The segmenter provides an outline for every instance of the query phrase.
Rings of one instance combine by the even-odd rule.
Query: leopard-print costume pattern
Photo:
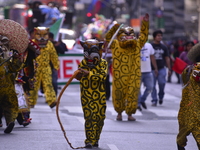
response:
[[[93,146],[99,140],[102,129],[104,124],[106,108],[105,84],[105,83],[107,71],[107,62],[103,59],[101,59],[99,63],[94,67],[92,68],[88,67],[87,62],[84,58],[80,63],[79,67],[90,72],[88,76],[83,76],[80,81],[81,95],[81,99],[82,107],[84,114],[85,124],[85,128],[86,138],[85,143],[91,143]]]
[[[183,90],[182,91],[182,99],[180,105],[180,109],[178,115],[179,128],[179,132],[177,136],[177,144],[181,146],[181,147],[185,147],[187,143],[187,137],[191,132],[197,143],[199,150],[200,148],[200,114],[199,110],[200,106],[200,82],[195,81],[193,75],[195,70],[200,71],[200,63],[197,63],[197,64],[193,66],[189,66],[183,71],[182,75],[182,79],[184,86]],[[190,70],[191,68],[191,72]]]
[[[29,102],[30,106],[34,106],[37,102],[38,94],[37,94],[41,84],[42,83],[44,90],[46,101],[47,102],[49,106],[54,102],[56,101],[56,95],[52,85],[52,70],[50,64],[51,61],[52,63],[54,68],[57,70],[59,69],[59,62],[57,53],[52,42],[48,41],[48,42],[45,48],[41,48],[40,50],[41,54],[36,58],[36,62],[38,65],[35,76],[36,80],[34,87],[34,89],[30,91],[30,93]]]
[[[0,105],[3,110],[7,126],[10,122],[14,122],[18,114],[18,103],[17,96],[15,92],[14,81],[15,78],[13,73],[17,73],[21,68],[22,64],[17,58],[13,58],[12,61],[7,62],[0,66]],[[5,61],[4,59],[0,58],[0,63]]]
[[[142,24],[140,32],[140,36],[138,39],[134,39],[126,41],[120,40],[120,37],[122,37],[125,30],[124,29],[120,29],[116,39],[112,42],[111,46],[113,62],[113,74],[112,95],[112,101],[115,109],[118,113],[122,113],[125,109],[125,112],[129,115],[133,114],[136,112],[137,106],[138,96],[140,88],[140,80],[141,76],[140,65],[140,51],[143,46],[147,40],[148,36],[149,22],[145,21],[142,21]],[[120,25],[114,25],[109,31],[106,35],[106,41],[109,42],[119,26]]]

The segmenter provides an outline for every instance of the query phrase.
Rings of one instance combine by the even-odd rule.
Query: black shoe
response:
[[[53,102],[52,104],[51,102],[50,108],[54,108],[57,104],[57,102]]]
[[[156,102],[152,102],[152,106],[157,106],[157,103]]]
[[[85,146],[85,148],[92,148],[93,147],[91,143],[87,143]]]
[[[12,122],[10,123],[9,123],[7,127],[4,131],[4,133],[10,133],[13,129],[15,124],[16,123]]]
[[[99,145],[97,141],[93,146],[95,147],[99,147]]]
[[[24,120],[22,116],[22,113],[18,113],[17,119],[16,117],[18,123],[20,124],[18,125],[22,125]]]
[[[167,82],[170,83],[171,83],[171,79],[168,79]]]
[[[140,111],[142,111],[142,108],[139,106],[136,108]]]
[[[0,127],[4,126],[3,125],[1,119],[0,120]]]
[[[145,109],[147,109],[147,107],[145,103],[146,102],[141,102],[142,107]]]
[[[161,98],[159,101],[160,106],[163,102],[163,100]]]
[[[185,150],[185,148],[180,146],[177,144],[177,146],[178,150]]]

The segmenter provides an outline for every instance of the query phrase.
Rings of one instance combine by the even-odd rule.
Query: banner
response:
[[[56,21],[50,28],[50,33],[51,31],[54,35],[54,40],[57,41],[58,41],[59,37],[59,31],[63,24],[65,17],[65,15],[64,15]]]

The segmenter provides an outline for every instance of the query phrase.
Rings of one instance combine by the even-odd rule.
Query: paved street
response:
[[[172,80],[173,83],[167,83],[166,88],[166,93],[163,105],[159,105],[156,107],[151,107],[151,100],[150,95],[145,103],[147,103],[147,110],[137,111],[135,115],[136,121],[134,122],[127,121],[127,117],[125,113],[123,115],[123,121],[115,121],[116,113],[113,108],[111,100],[107,101],[107,110],[105,123],[99,143],[99,148],[92,148],[96,150],[176,150],[176,137],[178,129],[177,115],[181,96],[181,85],[176,83],[176,79],[174,76]],[[53,110],[48,107],[43,97],[40,97],[37,104],[34,109],[31,109],[31,113],[32,123],[26,127],[20,126],[17,122],[11,134],[4,134],[3,131],[5,128],[5,121],[3,126],[0,130],[0,141],[1,143],[0,150],[69,150],[71,149],[64,137],[59,124],[57,120],[55,108]],[[84,146],[84,141],[85,137],[84,130],[84,121],[81,106],[79,85],[75,84],[71,84],[63,94],[60,105],[59,112],[60,117],[68,138],[73,147],[77,147]],[[188,138],[188,144],[186,148],[188,150],[196,150],[198,149],[191,134]]]

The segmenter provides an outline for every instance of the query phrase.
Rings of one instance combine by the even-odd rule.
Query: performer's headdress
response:
[[[93,67],[97,65],[99,63],[102,56],[102,46],[104,42],[99,42],[98,40],[94,39],[89,39],[84,42],[82,41],[80,42],[82,46],[84,49],[84,56],[86,60],[89,67]]]
[[[35,43],[39,45],[39,47],[43,48],[46,47],[47,44],[49,39],[49,28],[47,27],[35,27],[34,30]]]
[[[133,28],[129,26],[125,27],[121,27],[121,28],[118,33],[117,36],[117,40],[118,40],[121,47],[125,48],[129,46],[130,45],[136,45],[136,38],[135,33]]]
[[[18,53],[22,53],[27,49],[29,42],[28,32],[27,32],[23,26],[16,22],[12,20],[7,19],[3,19],[1,20],[0,21],[0,33],[1,37],[7,37],[7,43],[5,43],[9,48],[8,50],[12,49],[18,51]],[[1,46],[4,43],[1,43],[0,48]],[[3,40],[3,38],[1,42],[5,41]]]

